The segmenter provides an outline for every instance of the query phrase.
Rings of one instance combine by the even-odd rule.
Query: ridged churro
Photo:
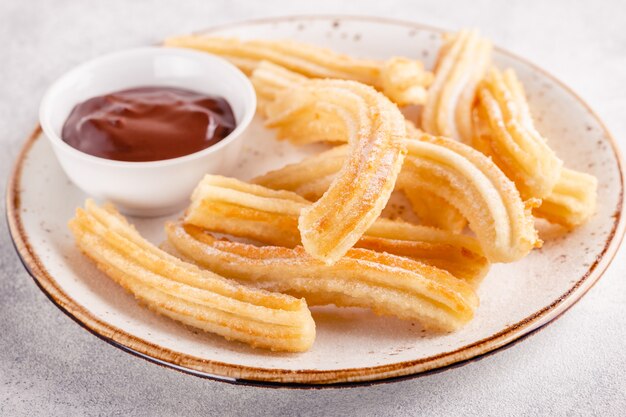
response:
[[[296,163],[288,164],[279,169],[273,170],[252,179],[251,182],[266,187],[277,190],[288,190],[294,192],[311,201],[315,201],[320,198],[330,185],[332,181],[341,168],[344,162],[349,150],[347,145],[343,145],[334,147],[326,151],[307,157]]]
[[[495,68],[491,68],[479,87],[476,117],[478,121],[473,145],[482,152],[491,157],[504,173],[515,183],[523,198],[543,198],[548,196],[558,181],[563,163],[548,145],[546,140],[535,129],[522,86],[512,69],[501,72]]]
[[[223,56],[249,75],[264,60],[310,78],[326,78],[352,80],[373,86],[381,91],[398,105],[419,104],[424,102],[426,95],[426,88],[432,81],[432,73],[426,71],[421,61],[400,57],[394,57],[384,61],[359,59],[332,51],[328,49],[289,40],[245,40],[197,35],[170,37],[165,42],[165,46],[191,48]]]
[[[303,246],[311,255],[328,263],[335,262],[353,245],[381,213],[392,192],[405,155],[403,140],[406,134],[405,119],[396,106],[385,97],[370,87],[353,81],[331,80],[310,80],[294,88],[280,92],[267,107],[267,126],[277,128],[280,135],[298,136],[303,138],[323,136],[326,130],[323,120],[330,119],[343,128],[342,134],[348,138],[349,151],[341,169],[323,196],[312,205],[302,210],[298,222]]]
[[[315,337],[315,324],[304,300],[281,294],[246,287],[208,271],[204,271],[193,265],[182,261],[150,244],[111,206],[99,207],[91,200],[87,200],[85,209],[79,208],[69,225],[79,247],[101,270],[152,310],[187,325],[234,340],[242,341],[252,346],[278,351],[299,352],[309,350]]]
[[[536,216],[544,218],[550,222],[559,224],[570,229],[580,225],[587,221],[595,213],[597,194],[597,180],[595,176],[566,168],[562,168],[560,177],[550,195],[544,198],[542,204],[533,211]]]
[[[459,210],[442,197],[427,190],[417,184],[410,181],[403,181],[395,187],[403,192],[410,204],[413,212],[416,214],[422,224],[456,233],[461,233],[467,225],[467,220]]]
[[[479,242],[472,237],[430,227],[410,224],[402,221],[394,221],[382,218],[377,220],[355,246],[406,257],[446,270],[456,277],[462,279],[475,287],[480,283],[489,270],[490,264],[484,255]]]
[[[268,61],[261,61],[251,73],[249,77],[255,89],[257,97],[257,103],[258,109],[262,115],[265,115],[265,108],[267,104],[274,100],[279,92],[292,88],[301,83],[308,80],[309,78]]]
[[[540,202],[533,200],[523,201],[515,186],[489,158],[468,146],[453,140],[423,134],[419,140],[407,139],[407,156],[396,185],[397,189],[408,191],[410,198],[420,200],[420,189],[444,200],[465,218],[481,243],[488,259],[493,262],[511,262],[519,259],[540,244],[530,211]],[[323,161],[307,160],[302,165],[296,164],[255,179],[256,182],[279,188],[285,187],[306,195],[312,192],[307,187],[307,178],[324,178],[332,175],[338,164],[335,158],[341,158],[341,147],[328,151],[329,158]]]
[[[407,320],[415,320],[427,328],[442,331],[453,331],[471,320],[479,299],[470,286],[445,271],[405,258],[364,249],[352,249],[333,265],[328,265],[311,257],[299,246],[295,248],[271,247],[258,247],[253,245],[216,239],[197,228],[170,223],[166,228],[170,242],[183,256],[206,268],[239,281],[266,289],[283,292],[305,298],[310,305],[332,304],[342,307],[368,307],[378,314],[395,316]]]
[[[472,112],[478,83],[482,79],[491,59],[492,43],[486,39],[480,37],[477,30],[462,30],[455,34],[447,34],[444,44],[441,49],[436,67],[434,80],[428,91],[428,96],[422,112],[421,127],[426,133],[454,138],[470,144],[473,136],[473,127]]]
[[[516,187],[489,158],[468,146],[453,140],[424,134],[420,140],[407,140],[408,155],[398,182],[400,187],[406,182],[419,186],[441,197],[457,208],[468,221],[469,228],[474,232],[488,259],[493,262],[512,262],[520,259],[529,253],[533,248],[541,245],[530,210],[537,205],[539,201],[531,200],[523,201]]]
[[[281,168],[254,178],[251,182],[273,189],[292,191],[311,201],[315,201],[320,198],[327,189],[342,165],[348,151],[347,146],[338,146],[306,158],[299,162],[287,165]],[[456,208],[452,206],[444,199],[405,180],[401,187],[396,183],[396,190],[403,191],[410,203],[421,224],[455,232],[461,232],[468,222]]]
[[[294,247],[300,244],[300,236],[297,227],[298,212],[311,203],[288,191],[277,191],[229,178],[207,175],[201,182],[193,193],[192,202],[185,215],[184,222],[210,231],[242,237],[277,246]],[[377,219],[354,246],[370,248],[379,251],[409,257],[424,263],[445,269],[455,276],[476,285],[488,271],[489,263],[483,254],[479,244],[474,238],[428,227],[415,225],[400,221],[393,221],[386,219]]]
[[[303,208],[309,207],[311,203],[298,195],[287,191],[275,191],[258,185],[248,184],[233,178],[229,178],[213,175],[206,175],[193,192],[191,204],[185,212],[184,221],[189,224],[205,228],[212,231],[250,238],[268,244],[279,246],[293,247],[301,243],[300,234],[298,228],[298,217]]]
[[[266,61],[262,61],[253,72],[250,78],[255,88],[257,94],[258,104],[258,109],[263,116],[266,116],[266,106],[276,98],[277,94],[282,91],[292,89],[307,80],[307,78],[285,68]],[[294,135],[285,134],[277,138],[281,139],[285,139],[295,144],[302,144],[312,142],[347,142],[348,140],[343,122],[339,119],[326,115],[324,119],[315,122],[325,127],[322,135],[302,137],[298,134],[299,130],[294,129]],[[405,118],[406,133],[408,137],[417,137],[423,133],[414,123]]]

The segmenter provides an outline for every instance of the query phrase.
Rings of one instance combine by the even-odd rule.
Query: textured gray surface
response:
[[[622,249],[610,269],[586,297],[555,323],[516,346],[460,368],[409,381],[366,388],[339,390],[290,391],[233,386],[196,378],[154,365],[125,353],[92,336],[54,307],[24,271],[11,245],[4,220],[0,224],[0,416],[42,415],[87,416],[224,415],[377,415],[384,416],[445,415],[592,415],[617,416],[626,413],[626,281],[626,252]],[[308,2],[268,0],[251,3],[219,1],[160,1],[132,2],[113,0],[99,2],[3,0],[0,4],[0,185],[3,194],[8,174],[19,147],[36,122],[38,101],[48,83],[77,63],[111,50],[155,42],[163,36],[239,19],[284,14],[321,13],[361,14],[403,18],[450,28],[478,26],[497,43],[541,65],[573,87],[599,113],[622,146],[626,146],[626,33],[623,29],[626,7],[621,1],[594,2],[554,1],[484,1],[464,2],[442,1],[360,1],[358,7],[339,6],[337,0]]]

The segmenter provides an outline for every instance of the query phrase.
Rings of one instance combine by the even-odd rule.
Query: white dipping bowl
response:
[[[147,47],[118,52],[100,57],[76,67],[57,80],[46,92],[40,105],[40,124],[54,151],[63,169],[72,182],[86,193],[100,199],[110,201],[126,214],[148,217],[170,214],[185,206],[194,187],[206,173],[227,173],[234,164],[242,144],[242,134],[253,118],[256,107],[256,98],[254,90],[248,78],[234,66],[223,59],[206,53],[183,49],[159,47]],[[209,94],[221,96],[230,103],[237,125],[234,131],[220,142],[198,152],[177,158],[147,162],[128,162],[105,159],[84,153],[72,147],[62,140],[61,133],[64,124],[72,109],[78,104],[90,98],[125,89],[143,86],[166,86],[183,88]]]

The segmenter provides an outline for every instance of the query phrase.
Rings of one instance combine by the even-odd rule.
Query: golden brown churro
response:
[[[197,228],[170,223],[166,228],[170,242],[181,254],[202,266],[234,279],[263,288],[287,293],[306,298],[310,305],[334,304],[338,306],[371,308],[377,314],[394,316],[407,320],[416,320],[424,326],[436,330],[448,331],[455,330],[472,319],[474,310],[478,304],[478,298],[470,286],[442,270],[405,258],[363,249],[351,249],[336,264],[328,265],[309,256],[300,245],[294,249],[279,247],[258,247],[253,245],[216,239]]]
[[[562,162],[549,147],[545,139],[535,129],[523,89],[513,70],[509,69],[502,73],[495,68],[491,68],[479,89],[479,100],[476,113],[478,122],[474,146],[486,154],[492,157],[494,161],[510,179],[514,181],[523,198],[543,198],[549,195],[559,178],[562,166]]]
[[[288,70],[285,68],[267,61],[261,61],[252,72],[250,78],[256,92],[258,105],[258,109],[262,115],[265,115],[265,108],[267,104],[275,99],[277,93],[287,89],[293,88],[297,85],[309,79],[305,76]]]
[[[297,163],[289,164],[279,169],[271,171],[253,179],[252,182],[272,189],[292,191],[311,201],[315,201],[322,196],[327,189],[342,165],[348,151],[347,146],[338,146],[326,151],[308,157]],[[456,208],[452,206],[444,199],[409,182],[403,182],[402,187],[396,182],[396,189],[404,192],[421,224],[455,232],[461,232],[468,222]]]
[[[341,169],[323,196],[312,205],[302,210],[299,219],[299,228],[303,246],[311,255],[328,263],[335,262],[353,245],[381,213],[393,189],[405,155],[405,149],[402,140],[406,133],[406,123],[398,108],[385,97],[370,87],[353,81],[331,80],[310,80],[292,89],[280,92],[267,107],[267,126],[277,128],[280,134],[305,138],[322,136],[327,127],[319,122],[328,118],[342,123],[344,136],[349,138],[349,152]]]
[[[275,191],[256,185],[249,184],[235,179],[212,175],[206,175],[193,192],[191,205],[186,211],[184,219],[186,223],[205,228],[209,230],[253,239],[268,244],[279,246],[293,247],[301,243],[300,235],[298,229],[298,216],[303,208],[310,206],[310,202],[295,194],[287,191]]]
[[[404,181],[400,184],[397,183],[396,189],[401,190],[409,202],[413,211],[417,216],[422,224],[456,233],[461,233],[467,225],[467,220],[457,208],[453,206],[445,199],[419,186],[419,184],[408,181]]]
[[[454,276],[463,280],[476,287],[487,273],[490,266],[489,262],[485,257],[478,241],[472,237],[430,227],[410,224],[402,221],[394,221],[382,218],[377,220],[355,246],[406,257],[411,258],[417,261],[443,269],[449,272]]]
[[[540,245],[530,211],[538,202],[534,200],[523,202],[515,186],[489,158],[468,146],[455,141],[424,134],[420,140],[406,139],[408,153],[396,185],[397,189],[408,191],[406,196],[419,200],[421,189],[444,200],[453,207],[465,218],[481,243],[488,259],[494,262],[512,262],[524,256],[534,247]],[[312,159],[301,164],[295,164],[255,179],[256,182],[279,188],[292,189],[307,196],[313,191],[307,187],[307,178],[324,178],[332,175],[338,164],[335,158],[339,158],[342,151],[340,147],[327,152],[329,157],[319,161]]]
[[[476,127],[474,145],[484,153],[492,157],[494,161],[515,183],[524,198],[536,197],[543,199],[542,205],[534,210],[535,215],[569,228],[577,226],[585,222],[595,212],[597,180],[591,175],[565,168],[562,162],[549,147],[546,140],[536,131],[522,85],[513,70],[509,69],[503,72],[493,68],[482,83],[479,92],[479,103],[475,111]]]
[[[255,88],[257,95],[258,105],[261,115],[266,116],[266,106],[276,98],[277,94],[282,91],[295,88],[298,85],[307,80],[307,78],[285,68],[266,61],[262,61],[253,72],[250,78]],[[326,141],[337,142],[347,142],[348,138],[345,133],[345,129],[341,120],[327,116],[327,118],[316,123],[325,126],[324,134],[319,136],[311,136],[307,137],[305,142],[298,134],[297,129],[294,136],[286,135],[278,139],[286,139],[296,144],[303,144],[307,141],[314,142]],[[408,137],[417,137],[423,132],[415,126],[415,124],[409,120],[405,119],[406,133]],[[334,126],[332,123],[338,123]]]
[[[294,247],[300,244],[300,238],[297,226],[297,212],[310,203],[297,195],[286,191],[277,191],[229,178],[207,175],[201,182],[193,193],[192,202],[184,218],[186,224],[194,225],[212,231],[242,237],[277,246]],[[378,219],[365,233],[355,246],[408,257],[446,270],[457,277],[476,285],[489,270],[489,263],[483,254],[477,241],[473,238],[427,227],[385,219]]]
[[[384,61],[360,59],[337,53],[328,49],[289,40],[244,40],[196,35],[170,37],[165,42],[165,46],[191,48],[223,56],[249,75],[262,61],[267,61],[309,78],[326,78],[352,80],[370,85],[380,90],[398,105],[419,104],[424,102],[426,95],[426,88],[432,81],[432,73],[426,71],[420,61],[397,57]]]
[[[455,34],[448,34],[439,55],[434,80],[428,91],[428,97],[422,113],[422,129],[428,133],[454,138],[470,144],[473,136],[472,111],[476,94],[476,89],[490,62],[492,46],[491,42],[480,37],[477,30],[462,30]]]
[[[548,197],[544,198],[542,204],[538,208],[534,209],[534,214],[551,222],[559,224],[570,229],[580,225],[587,221],[595,213],[597,193],[597,178],[588,174],[565,168],[562,168],[560,177],[551,193]]]
[[[285,165],[284,167],[270,171],[251,180],[251,182],[269,188],[277,190],[288,190],[294,192],[311,201],[315,201],[320,198],[330,185],[332,181],[341,168],[349,151],[347,144],[334,147],[326,151],[305,158],[299,162]]]
[[[533,200],[523,201],[514,185],[488,157],[466,145],[453,140],[424,134],[420,140],[407,140],[408,155],[398,182],[400,186],[406,182],[417,185],[441,197],[457,208],[468,221],[469,227],[475,234],[489,260],[493,262],[512,262],[520,259],[540,244],[530,210],[539,203]]]
[[[252,346],[279,351],[298,352],[309,350],[315,337],[315,325],[305,301],[281,294],[245,287],[211,272],[202,270],[194,265],[182,261],[148,243],[112,206],[98,207],[92,200],[87,200],[85,209],[79,208],[69,225],[79,247],[101,270],[152,310],[190,326],[234,340],[242,341]]]

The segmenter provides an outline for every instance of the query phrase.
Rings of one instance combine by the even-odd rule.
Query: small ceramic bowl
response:
[[[126,214],[148,217],[170,214],[182,208],[188,201],[190,194],[197,183],[205,173],[228,173],[240,151],[243,133],[253,118],[256,107],[256,98],[254,90],[248,78],[235,67],[221,58],[205,53],[182,49],[158,47],[149,47],[122,51],[100,57],[74,68],[57,80],[46,92],[40,105],[40,124],[66,174],[78,187],[91,196],[112,202]],[[142,86],[167,86],[183,88],[224,97],[231,105],[237,124],[236,130],[216,144],[193,154],[166,160],[146,162],[128,162],[104,159],[84,153],[72,147],[62,140],[61,132],[66,119],[75,105],[92,97],[124,89]]]

